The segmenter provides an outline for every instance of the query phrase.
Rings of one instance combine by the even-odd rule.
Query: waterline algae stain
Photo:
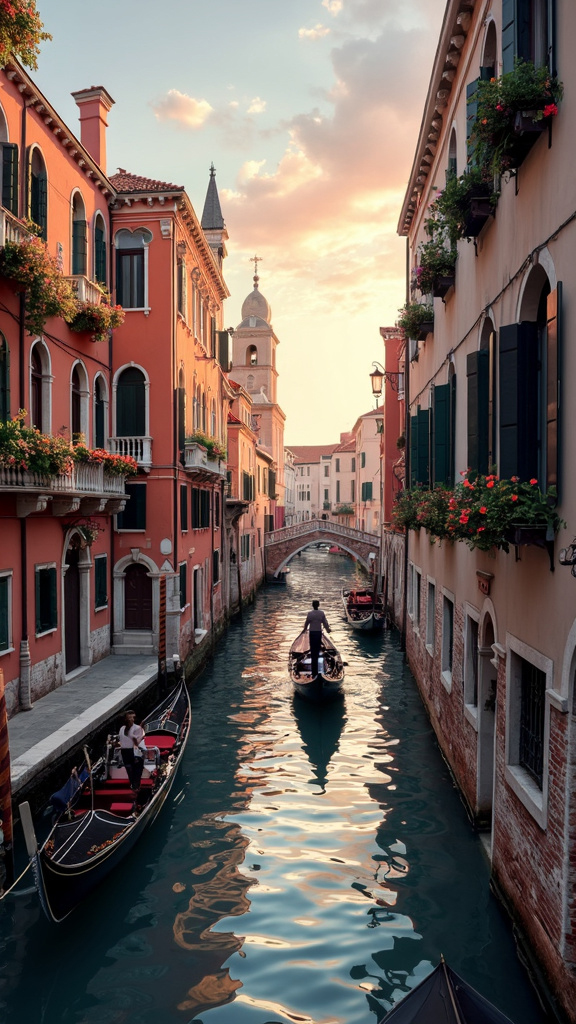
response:
[[[41,919],[33,895],[21,897],[1,914],[0,1016],[10,1024],[160,1024],[376,1024],[391,1006],[428,974],[443,953],[451,967],[518,1024],[545,1024],[545,1019],[517,957],[509,923],[489,891],[489,872],[479,838],[472,832],[393,634],[361,635],[343,622],[340,589],[354,580],[354,564],[314,549],[293,562],[286,587],[263,590],[241,625],[231,627],[210,667],[192,689],[192,733],[174,795],[131,864],[121,866],[98,896],[85,904],[81,917],[55,929]],[[319,597],[347,667],[344,698],[327,708],[310,706],[294,697],[286,668],[289,644],[301,628],[312,597]]]

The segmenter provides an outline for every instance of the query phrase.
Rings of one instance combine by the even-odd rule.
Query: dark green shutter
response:
[[[87,268],[87,222],[84,220],[74,220],[72,234],[72,273],[76,275],[85,275]]]
[[[180,507],[181,529],[183,532],[188,530],[188,486],[185,484],[180,484]]]
[[[94,247],[95,259],[95,277],[97,282],[102,285],[106,285],[107,281],[107,259],[106,244],[104,231],[101,227],[95,226],[95,233]]]
[[[53,567],[36,570],[35,577],[36,630],[37,635],[57,627],[57,586],[56,569]]]
[[[418,409],[418,446],[417,459],[418,471],[417,469],[418,482],[425,486],[429,486],[429,438],[430,414],[428,409],[424,410]]]
[[[410,417],[410,458],[411,480],[411,487],[417,486],[418,481],[418,415],[416,414]]]
[[[0,332],[0,422],[5,422],[9,419],[10,413],[10,353],[7,341]]]
[[[108,602],[107,583],[107,555],[102,555],[95,558],[94,567],[95,565],[95,608],[101,608],[107,606]]]
[[[146,528],[146,484],[142,483],[126,483],[125,489],[129,499],[123,512],[119,513],[117,519],[117,530],[142,530]]]
[[[450,467],[450,383],[443,385],[439,385],[434,388],[433,397],[433,485],[448,484],[451,476]]]
[[[217,336],[216,327],[216,319],[213,317],[211,317],[210,328],[210,339],[211,347],[210,351],[213,358],[217,356],[216,338]]]
[[[490,354],[487,348],[467,354],[467,395],[468,399],[467,418],[468,451],[467,466],[476,473],[484,474],[488,473],[489,455],[489,379]]]
[[[503,73],[507,73],[513,70],[514,66],[514,59],[516,55],[516,26],[515,22],[516,14],[516,0],[502,0],[502,69]]]
[[[0,650],[7,650],[10,645],[9,620],[9,609],[8,602],[10,578],[6,576],[0,578]]]
[[[270,469],[269,474],[269,497],[274,500],[276,493],[276,472]]]
[[[218,345],[217,350],[217,356],[219,364],[224,372],[229,372],[232,365],[232,361],[230,349],[230,336],[228,331],[217,331],[217,338]]]
[[[476,117],[478,108],[477,92],[478,84],[478,78],[468,84],[466,88],[467,111],[466,130],[467,156],[468,163],[473,162],[475,145],[471,142],[470,137]]]
[[[18,145],[7,143],[2,144],[2,206],[15,216],[18,216]]]
[[[499,432],[500,448],[499,475],[505,479],[515,474],[524,480],[538,476],[538,390],[539,374],[538,351],[538,324],[531,322],[518,323],[501,327],[499,351],[499,409],[500,415]]]
[[[185,445],[185,388],[180,387],[176,389],[177,414],[178,428],[178,439],[177,439],[179,455],[182,459]]]
[[[200,492],[198,488],[192,488],[192,529],[198,529],[200,526]]]
[[[134,366],[123,371],[118,381],[116,401],[117,411],[116,435],[120,437],[127,436],[145,436],[145,381],[142,372]]]
[[[213,576],[212,581],[213,585],[219,582],[220,577],[219,572],[219,550],[213,550]]]
[[[561,377],[561,323],[562,283],[558,282],[556,289],[547,296],[546,405],[546,487],[555,486],[559,493],[560,481],[560,421],[559,417]]]

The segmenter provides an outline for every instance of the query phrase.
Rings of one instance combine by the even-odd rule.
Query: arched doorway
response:
[[[480,643],[478,650],[478,734],[477,773],[477,814],[480,822],[491,827],[493,798],[494,774],[494,751],[497,693],[497,670],[493,648],[496,639],[493,621],[490,614],[486,614],[482,623]]]
[[[128,631],[151,631],[153,627],[152,596],[152,580],[146,567],[138,562],[127,565],[124,575],[125,579],[124,586],[124,628]]]
[[[66,675],[81,666],[80,618],[81,595],[80,590],[80,576],[79,565],[80,555],[79,546],[71,544],[68,548],[65,561],[66,567],[64,582],[65,664]]]

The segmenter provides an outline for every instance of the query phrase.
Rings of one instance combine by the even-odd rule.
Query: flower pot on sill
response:
[[[527,133],[538,135],[542,133],[547,128],[547,119],[544,118],[536,119],[538,111],[532,110],[516,111],[514,122],[514,132],[519,135],[523,135]]]
[[[454,286],[455,282],[455,274],[449,275],[440,275],[435,278],[432,292],[434,297],[444,298],[450,288]]]
[[[464,235],[467,237],[477,237],[487,221],[493,214],[494,210],[489,198],[480,196],[471,198],[464,224]]]
[[[417,341],[425,341],[429,333],[433,333],[434,327],[434,321],[425,321],[421,323]]]
[[[547,541],[547,532],[548,528],[545,524],[537,525],[515,524],[508,529],[505,534],[505,538],[507,542],[516,546],[531,545],[542,547],[546,547]]]

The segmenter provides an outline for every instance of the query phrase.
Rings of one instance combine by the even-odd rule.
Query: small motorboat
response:
[[[317,675],[312,676],[309,631],[303,631],[295,640],[290,648],[288,666],[290,676],[296,692],[306,699],[316,702],[322,702],[336,698],[341,694],[344,677],[344,664],[338,651],[326,634],[322,633],[322,642],[319,657]]]
[[[130,787],[127,773],[114,737],[109,737],[103,755],[92,765],[83,765],[51,800],[58,817],[44,844],[38,850],[29,804],[20,804],[21,819],[42,908],[50,920],[58,922],[66,918],[136,845],[145,829],[156,817],[168,796],[185,749],[190,723],[190,700],[184,680],[142,721],[146,751],[140,787],[136,794]]]
[[[346,618],[349,624],[356,630],[369,631],[382,628],[385,621],[385,614],[382,596],[374,593],[371,589],[349,589],[343,588],[341,596]]]
[[[511,1020],[449,968],[443,958],[437,967],[419,984],[413,989],[380,1020],[377,1024],[460,1024],[514,1024]]]

